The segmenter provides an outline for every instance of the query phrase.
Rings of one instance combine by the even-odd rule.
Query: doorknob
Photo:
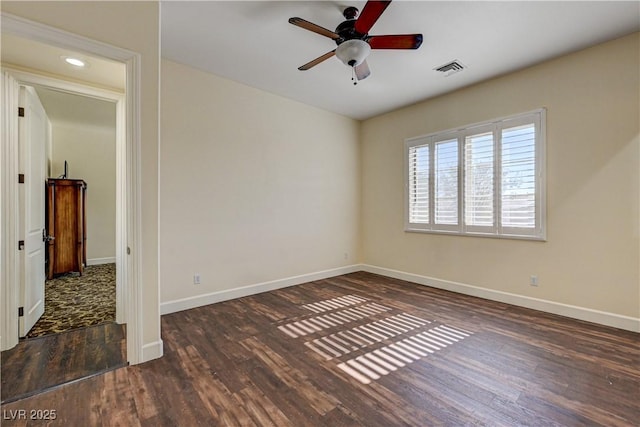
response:
[[[42,233],[43,242],[49,242],[56,239],[55,238],[54,236],[47,235],[45,228],[44,230],[43,228]]]

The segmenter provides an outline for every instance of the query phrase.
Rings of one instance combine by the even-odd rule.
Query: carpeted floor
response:
[[[32,338],[115,321],[116,285],[116,264],[105,264],[101,265],[88,266],[81,277],[76,273],[69,273],[45,282],[45,311],[43,315],[30,331],[25,338]]]

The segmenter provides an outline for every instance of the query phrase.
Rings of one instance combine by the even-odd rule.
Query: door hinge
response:
[[[25,241],[23,240],[19,240],[18,243],[18,250],[22,250],[24,249]]]
[[[23,184],[25,181],[25,175],[23,174],[18,174],[18,183]]]
[[[18,315],[19,317],[23,317],[24,315],[24,307],[19,307],[18,310]]]
[[[20,117],[24,117],[25,115],[25,111],[23,107],[18,107],[18,116]]]

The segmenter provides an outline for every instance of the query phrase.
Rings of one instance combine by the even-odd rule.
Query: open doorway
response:
[[[45,309],[41,317],[21,335],[28,339],[111,322],[116,320],[116,174],[116,102],[109,101],[35,85],[23,88],[39,101],[48,120],[51,135],[45,149],[44,171],[47,182],[45,200],[46,265],[36,266],[40,270],[45,269]],[[82,196],[68,200],[70,191]],[[80,211],[76,202],[83,204]],[[30,120],[26,116],[20,120]]]
[[[2,335],[2,350],[15,350],[18,339],[17,316],[20,312],[19,297],[21,290],[19,286],[24,274],[18,261],[18,255],[9,250],[18,247],[18,235],[12,231],[13,225],[19,223],[18,184],[14,187],[10,180],[17,171],[11,158],[18,158],[16,137],[17,127],[12,125],[12,118],[7,117],[15,101],[16,113],[18,96],[12,96],[13,87],[28,86],[37,89],[42,97],[59,96],[75,97],[86,101],[108,103],[112,109],[111,116],[115,118],[115,126],[109,130],[116,135],[115,152],[115,219],[115,230],[112,237],[115,242],[115,254],[100,255],[99,251],[86,261],[87,267],[111,264],[117,279],[116,320],[121,324],[131,319],[126,334],[127,360],[137,364],[141,354],[139,317],[135,315],[140,301],[136,297],[139,285],[130,279],[137,274],[138,257],[127,255],[130,246],[135,246],[138,225],[137,218],[136,197],[138,184],[135,174],[137,168],[136,147],[139,143],[139,137],[136,133],[138,123],[135,90],[139,76],[135,64],[139,59],[135,54],[92,44],[89,40],[76,40],[71,36],[35,26],[23,21],[15,22],[3,15],[2,60],[3,64],[3,126],[7,130],[3,135],[2,165],[4,170],[2,176],[2,194],[3,210],[9,214],[3,216],[3,280],[2,294],[3,315],[0,327]],[[32,53],[34,57],[43,58],[33,47],[36,43],[55,50],[55,46],[42,43],[49,40],[65,40],[64,45],[77,44],[83,47],[85,52],[93,50],[103,51],[116,61],[84,54],[93,61],[107,60],[119,67],[119,77],[122,82],[121,88],[116,88],[108,81],[87,83],[87,79],[67,78],[55,70],[45,67],[35,67],[27,62],[24,55]],[[10,49],[5,49],[7,40],[15,37],[4,32],[7,28],[18,33],[26,33],[34,37],[23,39],[17,36],[21,43],[31,44],[29,49],[17,48],[21,55],[10,59]],[[54,176],[58,173],[55,158],[50,158],[46,176]],[[114,337],[113,331],[104,331],[88,339],[95,343],[102,337]],[[125,92],[125,80],[128,88],[135,88],[129,97]],[[94,231],[95,237],[99,238],[100,232]],[[6,377],[3,370],[3,390]]]

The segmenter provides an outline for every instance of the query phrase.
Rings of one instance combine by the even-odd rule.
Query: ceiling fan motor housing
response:
[[[355,29],[356,19],[348,19],[337,26],[335,31],[340,37],[334,41],[339,45],[344,42],[349,40],[358,39],[366,41],[367,34],[358,33]]]

